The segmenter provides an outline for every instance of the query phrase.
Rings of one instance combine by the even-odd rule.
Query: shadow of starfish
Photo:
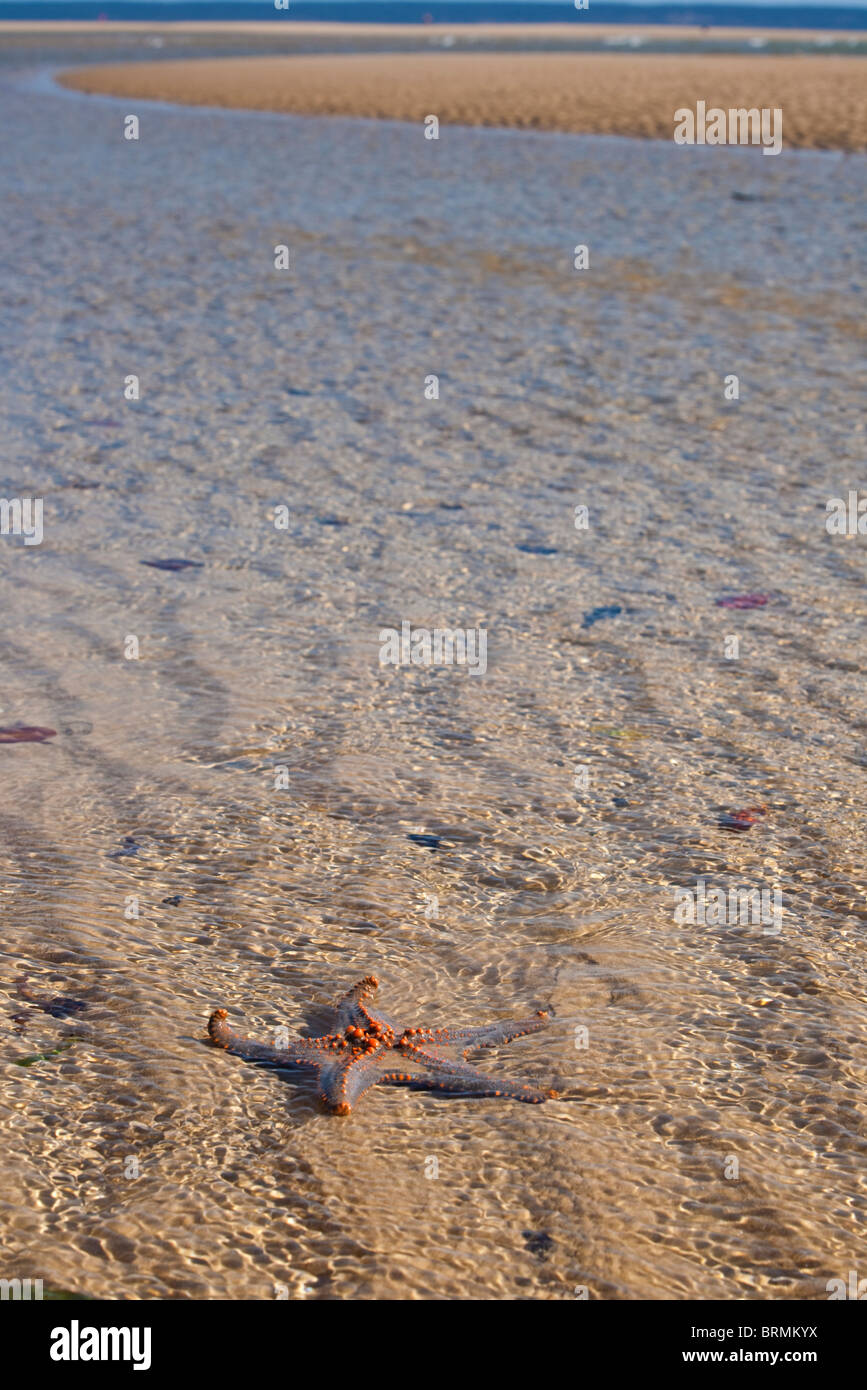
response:
[[[209,1018],[208,1031],[213,1044],[247,1060],[275,1068],[309,1068],[318,1072],[319,1098],[333,1113],[345,1115],[365,1091],[375,1084],[400,1085],[477,1097],[509,1097],[528,1103],[539,1103],[557,1094],[552,1090],[539,1090],[523,1082],[491,1078],[463,1061],[443,1055],[443,1048],[459,1047],[465,1059],[468,1049],[492,1047],[546,1027],[549,1017],[540,1011],[530,1019],[471,1028],[403,1028],[368,1004],[379,985],[375,977],[368,976],[355,985],[337,1004],[333,1032],[319,1037],[290,1039],[285,1047],[273,1047],[250,1040],[230,1029],[226,1009],[218,1009]]]

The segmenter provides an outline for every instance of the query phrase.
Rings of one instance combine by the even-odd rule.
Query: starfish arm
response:
[[[413,1050],[412,1061],[421,1065],[433,1074],[433,1079],[428,1079],[423,1083],[415,1082],[411,1084],[425,1084],[426,1088],[467,1095],[497,1097],[509,1097],[528,1103],[541,1103],[557,1094],[551,1090],[541,1090],[522,1081],[492,1078],[462,1062],[456,1062],[417,1047]]]
[[[469,1068],[457,1074],[456,1064],[446,1064],[446,1059],[441,1059],[443,1063],[443,1072],[433,1077],[424,1071],[408,1072],[400,1071],[384,1072],[377,1079],[377,1084],[383,1085],[406,1086],[417,1089],[442,1091],[453,1094],[470,1093],[478,1096],[506,1094],[502,1084]],[[480,1090],[473,1088],[471,1093],[466,1084],[467,1078],[471,1082],[483,1080],[488,1088]],[[421,1062],[422,1058],[416,1057],[415,1062]],[[446,1078],[447,1071],[452,1080]],[[522,1085],[522,1090],[529,1089]],[[540,1093],[540,1100],[545,1098]]]
[[[336,1114],[347,1115],[362,1094],[381,1080],[383,1074],[381,1058],[349,1051],[335,1054],[329,1053],[322,1061],[319,1078],[319,1096],[322,1102]]]
[[[510,1041],[515,1038],[541,1030],[549,1024],[551,1018],[546,1014],[541,1012],[531,1018],[517,1021],[504,1021],[489,1025],[477,1027],[420,1030],[425,1041],[430,1041],[433,1046],[459,1046],[464,1049],[493,1047]]]
[[[378,987],[378,982],[374,976],[368,976],[356,983],[337,1003],[335,1032],[344,1032],[346,1028],[352,1026],[366,1029],[372,1016],[367,1007],[367,1003],[374,995]]]
[[[388,1016],[371,1007],[371,1001],[378,988],[378,980],[373,976],[369,976],[357,982],[338,1002],[336,1007],[335,1028],[336,1033],[344,1033],[347,1027],[359,1027],[366,1032],[374,1022],[386,1027],[390,1027],[399,1032],[399,1026]]]
[[[229,1025],[226,1010],[218,1009],[211,1015],[208,1025],[209,1036],[213,1044],[245,1059],[268,1064],[277,1067],[307,1066],[318,1067],[326,1053],[323,1045],[316,1040],[292,1039],[286,1049],[280,1049],[256,1042],[234,1031]]]
[[[454,1093],[453,1088],[423,1072],[414,1072],[395,1071],[382,1073],[377,1079],[377,1085],[405,1086],[412,1089],[441,1091]]]

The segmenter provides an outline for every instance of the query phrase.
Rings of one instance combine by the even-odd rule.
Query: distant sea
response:
[[[571,0],[554,3],[545,0],[376,0],[291,0],[291,18],[301,20],[420,23],[470,23],[563,22],[572,18],[578,23],[710,25],[786,29],[867,30],[867,6],[847,4],[826,5],[748,4],[609,3],[605,0],[592,0],[591,9],[577,12]],[[287,22],[287,11],[275,10],[272,0],[21,0],[0,0],[0,20],[60,20],[217,21],[241,20]]]

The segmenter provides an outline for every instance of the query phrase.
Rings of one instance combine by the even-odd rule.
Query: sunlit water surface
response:
[[[53,727],[52,741],[1,746],[0,887],[3,908],[0,1135],[4,1157],[2,1274],[97,1298],[543,1298],[822,1298],[828,1281],[862,1265],[865,1213],[864,538],[828,535],[825,502],[864,482],[862,263],[856,257],[867,166],[860,156],[687,149],[619,140],[450,129],[430,143],[415,126],[138,107],[141,140],[122,140],[123,103],[72,96],[8,72],[1,87],[3,496],[45,498],[44,543],[2,537],[2,721]],[[409,1023],[477,1023],[553,1008],[552,1029],[473,1059],[488,1071],[557,1086],[562,1098],[537,1107],[378,1088],[345,1120],[321,1112],[309,1084],[257,1069],[203,1044],[207,1013],[220,1003],[258,1035],[322,1024],[324,1005],[369,971],[382,978],[383,1006]],[[488,672],[379,666],[379,631],[402,623],[488,629]],[[673,889],[709,882],[782,889],[783,927],[677,925]],[[25,971],[34,990],[87,1003],[66,1019],[23,1005],[13,983]],[[744,835],[719,829],[720,813],[763,802],[769,814]],[[767,593],[773,602],[752,612],[716,607],[722,594]],[[203,562],[176,574],[139,563],[168,556]],[[291,247],[293,270],[274,270],[275,245]],[[590,246],[590,270],[572,269],[576,244]],[[124,378],[135,373],[142,400],[124,401]],[[723,398],[727,374],[739,375],[740,401]]]

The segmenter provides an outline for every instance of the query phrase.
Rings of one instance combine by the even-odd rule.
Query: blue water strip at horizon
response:
[[[351,21],[357,23],[550,23],[554,22],[670,25],[781,29],[867,30],[867,7],[859,0],[841,0],[834,4],[793,5],[781,0],[768,0],[759,4],[744,4],[734,0],[712,3],[689,3],[685,0],[671,0],[655,4],[639,0],[591,0],[590,9],[577,11],[572,0],[309,0],[290,0],[290,11],[275,10],[273,0],[0,0],[0,20],[116,20],[161,22],[172,21],[272,21],[285,24],[297,20]]]

